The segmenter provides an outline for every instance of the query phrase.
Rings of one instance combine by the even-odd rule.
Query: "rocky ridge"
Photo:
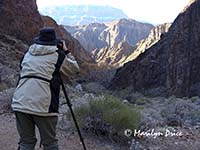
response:
[[[80,65],[83,72],[88,72],[92,67],[90,66],[95,65],[95,61],[87,51],[81,46],[79,42],[75,39],[51,18],[46,16],[41,16],[38,11],[36,3],[36,0],[16,0],[12,1],[6,0],[2,0],[0,3],[0,17],[2,18],[0,24],[0,46],[1,44],[0,51],[1,65],[0,82],[2,86],[1,89],[15,85],[16,83],[19,62],[23,54],[27,49],[28,45],[32,44],[34,36],[37,36],[39,29],[45,26],[50,26],[55,27],[57,33],[59,37],[65,40],[69,49],[70,49],[77,59]],[[13,78],[15,78],[15,82],[11,82]],[[6,80],[9,78],[10,82]]]
[[[171,23],[166,23],[159,25],[154,28],[150,31],[150,33],[147,38],[143,39],[136,44],[136,48],[134,49],[133,53],[128,56],[125,62],[123,62],[123,64],[127,62],[135,59],[142,53],[147,49],[154,45],[155,44],[160,40],[163,35],[167,33],[171,25]]]
[[[2,18],[0,24],[0,32],[14,37],[17,39],[21,40],[26,43],[30,44],[31,43],[33,38],[38,32],[39,28],[43,26],[43,22],[41,17],[37,9],[36,0],[11,0],[13,1],[7,0],[2,0],[0,3],[0,18]]]
[[[96,61],[99,65],[105,66],[107,65],[113,68],[116,68],[124,64],[124,63],[127,59],[127,57],[131,55],[133,53],[134,49],[135,48],[126,42],[119,42],[119,44],[110,47],[102,48],[98,50],[93,51],[92,54],[93,54]]]
[[[127,42],[132,46],[133,46],[140,40],[147,37],[150,31],[153,27],[153,25],[145,23],[141,23],[131,19],[121,19],[112,22],[106,23],[93,23],[88,25],[78,26],[65,26],[65,29],[73,35],[73,37],[77,39],[86,50],[91,51],[97,49],[112,47],[117,45],[121,42]]]
[[[84,45],[89,49],[91,49],[94,58],[99,65],[104,66],[108,66],[116,68],[121,66],[125,63],[134,59],[140,54],[160,40],[161,36],[166,33],[171,25],[170,23],[166,23],[161,25],[159,25],[150,30],[147,37],[140,40],[136,38],[141,29],[138,28],[143,25],[132,25],[138,23],[133,20],[122,19],[111,23],[103,24],[105,23],[95,23],[83,26],[77,26],[73,27],[69,26],[65,27],[68,31]],[[135,34],[131,34],[131,30],[135,30],[136,32]],[[125,30],[121,30],[122,27]],[[128,34],[130,33],[130,37]],[[139,37],[143,35],[141,34]],[[127,26],[128,23],[128,28]]]
[[[200,30],[199,26],[200,22],[200,0],[196,0],[188,6],[184,11],[179,14],[170,28],[168,33],[164,34],[161,38],[161,40],[143,53],[133,61],[129,62],[119,69],[118,70],[110,86],[111,88],[116,89],[121,89],[132,86],[133,90],[142,92],[149,91],[155,94],[162,94],[162,92],[166,93],[169,95],[175,95],[181,97],[186,96],[190,96],[199,95],[200,83],[200,77],[198,76],[199,72],[200,56],[199,50],[200,46]]]
[[[108,65],[113,67],[116,68],[121,66],[127,62],[128,62],[135,59],[136,58],[147,49],[149,48],[159,41],[164,34],[168,31],[171,25],[170,23],[166,23],[157,26],[151,30],[147,38],[145,38],[136,43],[135,46],[131,46],[128,42],[121,42],[118,44],[114,46],[106,48],[99,49],[92,51],[96,61],[100,64]]]

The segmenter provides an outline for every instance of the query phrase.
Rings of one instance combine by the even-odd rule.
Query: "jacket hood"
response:
[[[44,45],[35,44],[31,45],[29,49],[29,53],[32,55],[45,55],[53,53],[57,51],[57,47],[55,46],[50,46]]]

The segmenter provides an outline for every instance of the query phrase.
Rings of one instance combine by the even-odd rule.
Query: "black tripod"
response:
[[[65,99],[66,97],[67,104],[69,108],[72,115],[73,120],[77,129],[80,139],[81,143],[82,143],[83,147],[84,150],[87,150],[84,142],[84,138],[82,136],[77,122],[72,108],[72,105],[69,99],[66,91],[65,88],[63,80],[61,78],[61,83],[62,89],[64,93]]]

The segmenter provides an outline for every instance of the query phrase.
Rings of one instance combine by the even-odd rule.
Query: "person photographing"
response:
[[[39,36],[34,39],[34,43],[30,46],[28,50],[23,57],[20,64],[20,77],[15,91],[13,97],[11,105],[16,117],[16,124],[18,132],[20,137],[19,146],[19,150],[34,150],[37,141],[35,133],[35,126],[39,129],[41,139],[41,143],[45,150],[58,150],[58,141],[56,137],[56,126],[58,118],[59,101],[59,97],[61,80],[61,73],[64,75],[70,75],[75,74],[79,72],[79,67],[77,62],[73,56],[67,48],[65,42],[57,38],[54,28],[50,27],[45,27],[40,30]]]

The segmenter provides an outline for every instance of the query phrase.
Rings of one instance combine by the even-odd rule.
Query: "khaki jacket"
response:
[[[20,79],[13,96],[12,103],[12,110],[16,111],[43,116],[52,116],[57,114],[58,112],[59,99],[58,96],[60,89],[60,84],[54,82],[51,86],[51,82],[49,82],[35,78],[24,78]],[[56,65],[59,66],[59,70],[65,75],[71,75],[75,74],[79,72],[79,67],[74,57],[70,54],[65,55],[64,57],[62,53],[63,59],[58,60],[60,54],[56,51],[58,50],[56,46],[47,46],[35,44],[30,46],[29,51],[25,54],[21,64],[21,68],[20,75],[21,77],[26,76],[38,76],[47,80],[51,81],[54,77],[55,72],[56,68]],[[57,84],[57,87],[52,87],[55,85]],[[54,96],[56,91],[57,96]],[[56,75],[59,75],[58,71]],[[56,64],[60,64],[60,66],[58,65]]]

